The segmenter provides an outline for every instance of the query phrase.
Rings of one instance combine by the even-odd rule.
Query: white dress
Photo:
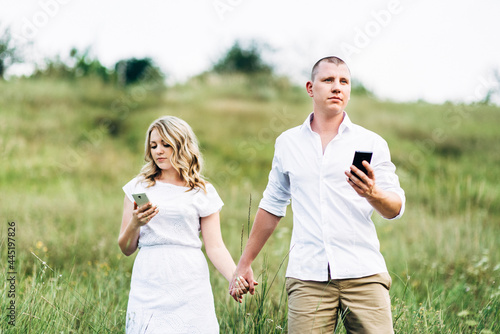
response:
[[[184,333],[219,333],[219,328],[215,312],[213,296],[209,279],[208,264],[201,249],[202,243],[200,239],[200,218],[210,215],[220,210],[223,204],[213,185],[207,184],[207,194],[200,188],[191,191],[187,188],[157,181],[155,185],[148,188],[135,178],[123,187],[126,196],[133,202],[132,194],[145,192],[152,204],[158,206],[159,212],[149,223],[141,227],[139,239],[139,250],[134,263],[127,312],[126,333]]]

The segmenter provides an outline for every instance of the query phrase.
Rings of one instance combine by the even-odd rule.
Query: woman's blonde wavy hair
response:
[[[203,162],[201,154],[199,150],[197,139],[191,127],[182,119],[172,116],[164,116],[154,121],[149,127],[146,135],[145,148],[145,164],[138,175],[146,181],[148,187],[155,185],[157,177],[161,176],[161,170],[156,164],[152,156],[150,143],[151,133],[155,128],[163,140],[173,148],[173,152],[170,158],[170,161],[173,167],[180,175],[182,179],[188,186],[192,190],[198,187],[202,189],[206,192],[206,182],[201,173]]]

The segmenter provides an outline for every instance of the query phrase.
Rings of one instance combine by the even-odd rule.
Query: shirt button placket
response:
[[[325,173],[326,173],[327,157],[323,156],[320,163],[320,183],[319,187],[320,193],[320,200],[321,220],[321,224],[324,225],[327,223],[327,219],[328,219],[326,207],[327,205],[326,182]]]

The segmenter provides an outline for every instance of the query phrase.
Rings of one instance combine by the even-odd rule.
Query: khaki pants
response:
[[[286,278],[286,287],[288,295],[288,329],[290,334],[327,333],[334,333],[339,316],[344,323],[347,333],[378,333],[382,334],[393,333],[393,329],[389,291],[392,282],[389,273],[381,273],[371,276],[354,279],[331,280],[327,282],[304,281],[292,278]]]

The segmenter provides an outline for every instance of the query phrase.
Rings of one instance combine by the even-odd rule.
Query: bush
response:
[[[2,28],[1,27],[0,34],[0,79],[4,79],[5,72],[7,68],[14,64],[22,61],[22,58],[20,54],[20,48],[14,44],[9,28]]]
[[[69,65],[58,56],[53,59],[46,59],[43,67],[37,66],[32,76],[35,77],[69,78],[70,79],[93,76],[99,78],[105,82],[109,82],[112,77],[112,73],[104,66],[100,62],[97,58],[92,58],[89,56],[90,50],[88,47],[85,51],[81,52],[74,48],[70,51]]]
[[[233,46],[227,51],[226,55],[217,62],[213,67],[213,71],[220,73],[233,73],[237,72],[246,74],[265,73],[272,73],[272,66],[265,64],[261,57],[261,53],[260,49],[255,42],[252,42],[249,48],[245,49],[240,46],[239,42],[235,42]]]
[[[117,77],[118,82],[123,86],[126,86],[134,83],[141,82],[164,81],[164,75],[158,67],[156,66],[151,58],[144,58],[140,59],[132,58],[130,59],[122,60],[116,63],[115,70]]]

